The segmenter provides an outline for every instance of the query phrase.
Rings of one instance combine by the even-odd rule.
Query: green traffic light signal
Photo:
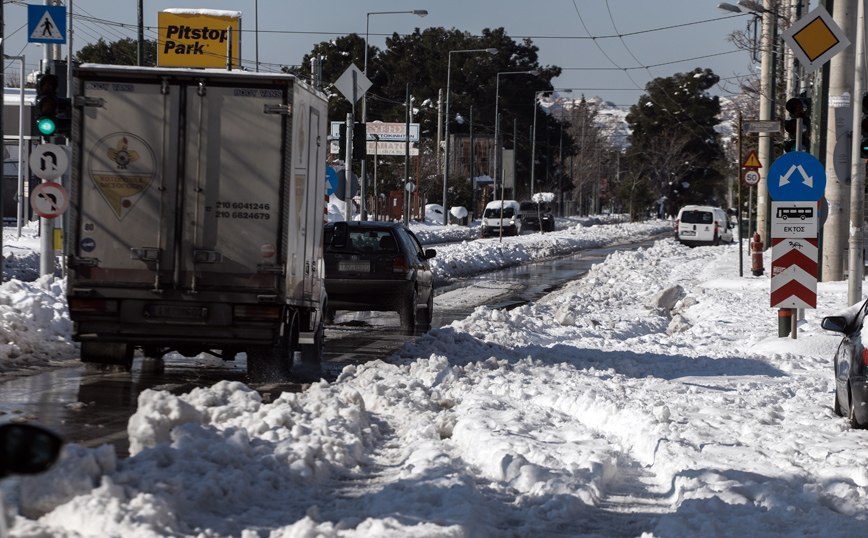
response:
[[[57,129],[57,125],[55,121],[50,117],[42,117],[37,120],[37,129],[41,135],[46,136],[50,136],[54,135]]]
[[[57,93],[59,88],[59,80],[57,76],[52,74],[42,73],[37,78],[36,118],[36,129],[42,136],[46,137],[55,136],[58,124],[58,108],[59,102]]]

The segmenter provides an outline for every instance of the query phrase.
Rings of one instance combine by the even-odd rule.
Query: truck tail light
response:
[[[84,299],[70,298],[68,304],[70,312],[95,313],[117,313],[118,309],[118,302],[115,300],[91,299]]]
[[[278,319],[281,317],[281,309],[280,305],[234,305],[234,316],[238,318]]]
[[[409,267],[406,260],[404,256],[398,256],[393,259],[393,273],[405,273],[409,272]]]

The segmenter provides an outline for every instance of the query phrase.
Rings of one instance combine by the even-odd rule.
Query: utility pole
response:
[[[774,70],[775,60],[775,33],[777,13],[774,9],[774,0],[764,0],[762,18],[762,42],[760,96],[760,120],[773,120],[775,112],[774,88],[775,84]],[[760,181],[758,185],[757,216],[757,230],[766,248],[770,247],[770,227],[768,221],[768,210],[770,206],[770,201],[768,191],[768,172],[772,159],[772,137],[770,133],[759,133],[758,156],[760,163],[764,163],[760,169]]]
[[[852,43],[855,50],[853,98],[851,102],[853,109],[853,132],[851,150],[851,175],[850,228],[849,247],[848,304],[853,305],[862,301],[862,283],[864,270],[863,251],[864,246],[865,186],[865,160],[861,155],[861,137],[856,135],[856,126],[860,123],[863,110],[862,94],[865,88],[865,50],[864,46],[865,32],[864,24],[865,20],[865,0],[857,0],[856,40]]]
[[[844,281],[844,270],[847,265],[845,257],[850,224],[849,219],[851,171],[848,165],[851,161],[849,157],[853,124],[852,101],[857,98],[853,93],[852,69],[855,61],[855,45],[846,48],[832,58],[830,62],[829,99],[829,119],[826,132],[827,146],[825,161],[827,181],[825,195],[828,205],[828,216],[823,227],[822,281]],[[835,0],[833,7],[833,18],[851,43],[855,43],[857,0]]]

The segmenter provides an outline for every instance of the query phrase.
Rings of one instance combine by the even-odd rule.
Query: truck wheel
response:
[[[416,325],[418,292],[414,289],[409,299],[398,312],[401,319],[401,325],[402,329],[413,331]]]
[[[128,372],[132,369],[134,350],[133,346],[129,344],[119,343],[87,342],[83,342],[81,346],[81,361],[96,370],[105,372],[118,371]]]
[[[297,313],[292,312],[290,323],[285,324],[283,335],[276,345],[252,346],[247,347],[247,368],[248,378],[253,382],[283,382],[289,380],[292,367],[294,352],[299,350]]]

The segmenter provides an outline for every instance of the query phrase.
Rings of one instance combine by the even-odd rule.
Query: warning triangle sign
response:
[[[746,168],[763,168],[754,150],[751,150],[747,158],[742,166]]]
[[[45,11],[45,13],[36,25],[35,28],[30,37],[31,40],[55,40],[59,42],[65,41],[63,34],[48,11]]]

